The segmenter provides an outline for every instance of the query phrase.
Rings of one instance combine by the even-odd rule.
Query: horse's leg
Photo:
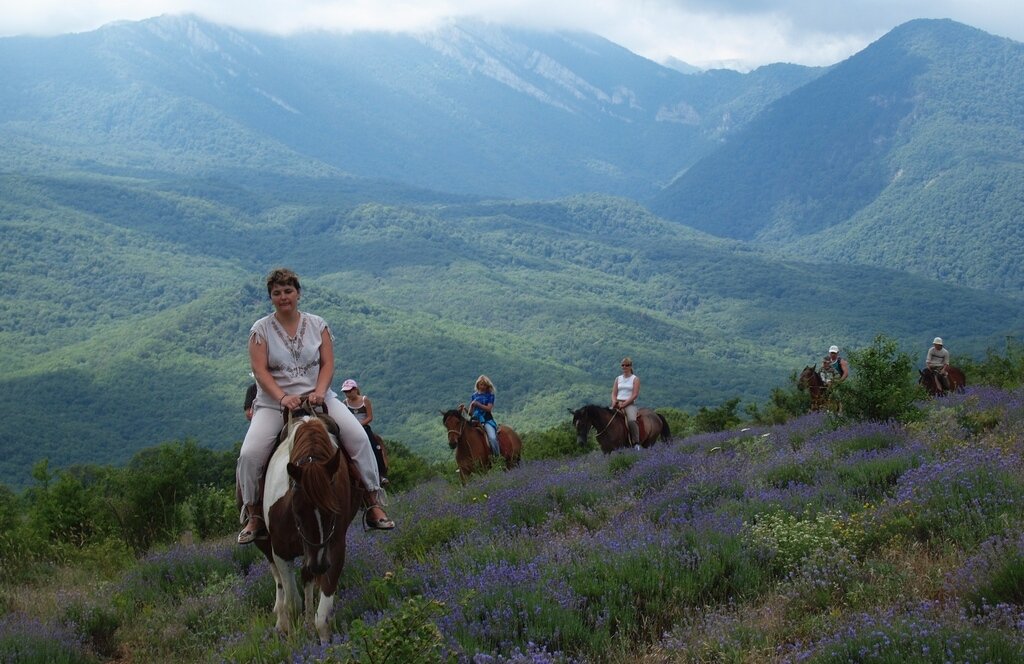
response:
[[[294,573],[291,569],[288,561],[274,554],[274,567],[278,570],[282,595],[282,605],[277,613],[277,628],[284,633],[290,633],[291,627],[299,616],[300,608],[299,604],[300,600]]]
[[[270,562],[270,568],[275,585],[275,603],[273,608],[273,612],[277,618],[277,630],[284,631],[281,619],[284,609],[285,602],[282,575],[273,558]]]
[[[312,574],[304,570],[303,573],[304,580],[303,587],[304,595],[303,618],[303,624],[309,622],[316,625],[316,613],[313,607],[315,606],[314,601],[316,592],[318,589],[316,581]]]
[[[315,616],[315,626],[319,636],[321,644],[327,644],[330,639],[330,626],[328,620],[334,605],[334,594],[328,595],[321,591],[319,594],[319,602]]]

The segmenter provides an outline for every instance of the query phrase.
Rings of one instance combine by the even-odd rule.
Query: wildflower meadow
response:
[[[65,569],[3,586],[0,660],[46,662],[156,661],[267,662],[470,662],[474,663],[617,662],[1018,662],[1024,654],[1024,390],[981,387],[916,405],[921,414],[907,422],[846,422],[826,413],[812,413],[782,423],[679,437],[646,450],[578,451],[573,455],[527,461],[513,471],[484,473],[462,488],[452,471],[391,495],[390,513],[400,525],[390,534],[350,529],[348,557],[335,610],[331,643],[320,644],[308,622],[288,638],[273,630],[274,589],[268,566],[256,550],[236,546],[229,535],[154,549],[114,573]]]

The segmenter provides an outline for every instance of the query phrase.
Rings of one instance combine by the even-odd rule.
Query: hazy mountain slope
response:
[[[818,69],[774,66],[746,76],[727,71],[685,75],[642,58],[591,34],[533,32],[466,23],[418,36],[376,33],[339,34],[309,33],[287,38],[237,31],[188,17],[167,16],[142,22],[112,24],[90,33],[49,38],[0,38],[0,90],[0,158],[18,171],[51,172],[56,169],[203,174],[226,171],[322,175],[342,172],[456,192],[529,197],[595,191],[644,196],[712,148],[716,139],[746,121],[768,102],[820,74]]]
[[[816,359],[830,342],[857,347],[883,331],[916,348],[940,330],[956,353],[976,352],[1024,323],[1023,307],[1014,301],[878,269],[836,266],[822,279],[823,266],[778,258],[655,218],[631,201],[588,195],[544,203],[452,201],[368,204],[344,178],[335,199],[310,197],[309,190],[335,191],[329,180],[262,182],[255,187],[224,181],[219,186],[95,177],[8,178],[0,220],[0,248],[9,285],[0,338],[9,358],[0,393],[32,397],[0,400],[0,417],[11,423],[0,474],[9,485],[24,482],[33,461],[47,455],[55,466],[76,461],[116,462],[153,443],[190,436],[211,447],[229,448],[245,433],[240,404],[248,372],[244,343],[249,324],[269,309],[262,277],[271,265],[292,265],[303,277],[306,307],[328,318],[337,337],[337,378],[355,376],[375,399],[379,431],[431,456],[447,454],[437,411],[465,400],[475,377],[484,371],[498,382],[500,419],[527,430],[563,422],[568,407],[605,400],[620,357],[631,354],[644,381],[643,403],[689,409],[716,405],[733,396],[760,401],[792,371]]]
[[[757,240],[837,262],[859,262],[910,270],[948,282],[1017,292],[1024,283],[1024,231],[1018,221],[1024,214],[1024,46],[953,22],[920,20],[905,24],[811,83],[779,100],[715,153],[702,160],[664,191],[653,208],[663,215],[720,236]]]

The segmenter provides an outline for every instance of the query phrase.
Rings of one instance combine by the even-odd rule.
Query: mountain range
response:
[[[8,285],[0,299],[0,338],[8,362],[0,381],[0,414],[7,423],[0,481],[23,487],[33,462],[45,456],[55,465],[122,462],[141,447],[188,437],[221,449],[237,443],[246,429],[240,403],[248,377],[244,343],[250,323],[269,310],[261,275],[286,264],[303,276],[304,306],[328,319],[338,342],[337,378],[355,377],[375,402],[379,431],[431,457],[447,454],[438,411],[467,398],[477,374],[488,373],[498,385],[498,418],[525,430],[558,424],[569,406],[606,401],[621,356],[634,357],[647,405],[691,410],[736,396],[755,402],[834,342],[853,349],[886,332],[917,355],[937,333],[947,337],[954,354],[978,353],[1019,330],[1024,319],[1016,247],[997,252],[975,246],[1000,234],[1017,239],[1023,188],[1020,174],[1019,45],[948,21],[913,21],[830,69],[775,64],[747,74],[727,71],[688,73],[651,62],[591,34],[534,32],[468,22],[418,36],[383,34],[268,36],[171,15],[58,38],[0,38],[0,170],[0,260]],[[922,258],[923,210],[973,214]],[[963,88],[968,80],[989,94],[987,105],[922,101]]]
[[[904,24],[815,80],[780,99],[729,138],[726,145],[703,158],[657,195],[650,208],[663,216],[722,237],[742,239],[831,262],[893,267],[941,281],[1019,296],[1024,283],[1024,69],[1024,44],[996,37],[952,21],[919,20]]]

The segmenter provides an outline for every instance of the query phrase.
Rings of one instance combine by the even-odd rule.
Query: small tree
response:
[[[715,432],[724,431],[735,427],[742,421],[736,412],[741,398],[735,397],[712,409],[701,406],[694,418],[696,432]]]
[[[869,348],[850,351],[849,360],[851,368],[850,378],[833,388],[833,396],[841,405],[841,417],[856,420],[868,420],[879,421],[896,420],[905,421],[917,418],[920,413],[914,403],[923,395],[915,380],[911,356],[899,351],[896,341],[883,335],[877,335]]]

